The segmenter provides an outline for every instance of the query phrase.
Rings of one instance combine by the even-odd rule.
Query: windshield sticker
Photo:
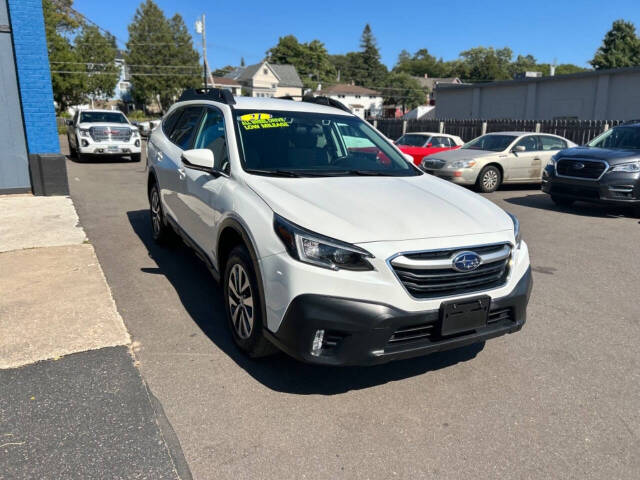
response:
[[[280,128],[289,127],[291,123],[282,117],[274,117],[270,114],[264,113],[252,113],[243,115],[240,118],[242,125],[245,130],[251,130],[273,128]]]

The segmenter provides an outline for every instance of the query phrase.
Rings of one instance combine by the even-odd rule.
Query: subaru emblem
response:
[[[481,264],[481,257],[474,252],[470,251],[465,251],[456,255],[452,260],[452,266],[454,270],[461,272],[470,272],[477,269]]]
[[[580,170],[586,167],[585,166],[583,163],[579,162],[577,163],[575,163],[574,167],[576,170]]]

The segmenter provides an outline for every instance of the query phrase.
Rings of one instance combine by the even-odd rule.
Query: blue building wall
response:
[[[13,38],[16,65],[29,154],[52,154],[60,152],[60,148],[55,117],[55,113],[42,6],[42,0],[8,0],[9,13]]]

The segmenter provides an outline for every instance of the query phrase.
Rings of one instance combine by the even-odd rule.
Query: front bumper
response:
[[[78,152],[87,155],[128,155],[141,153],[142,140],[138,137],[132,137],[128,142],[106,141],[96,142],[90,137],[82,137],[78,137]]]
[[[444,168],[440,169],[434,170],[424,170],[428,173],[434,174],[433,175],[460,185],[473,185],[477,182],[478,172],[473,168],[463,168],[455,170]]]
[[[547,166],[543,172],[542,183],[542,191],[551,195],[575,200],[614,205],[640,205],[640,173],[635,173],[616,172],[604,174],[600,180],[587,180],[558,176],[552,166]]]
[[[268,338],[281,349],[296,358],[312,363],[330,365],[370,365],[419,356],[471,344],[520,330],[526,321],[526,310],[532,287],[531,271],[529,267],[508,296],[492,299],[489,322],[486,327],[454,336],[443,337],[439,334],[440,310],[408,312],[389,305],[339,297],[310,294],[300,295],[292,301],[278,330],[274,333],[266,331]],[[388,342],[398,330],[423,327],[430,324],[433,333],[430,337],[413,340]],[[317,330],[324,330],[327,345],[317,357],[311,354],[313,340]]]

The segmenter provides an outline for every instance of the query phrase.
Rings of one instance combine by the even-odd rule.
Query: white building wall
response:
[[[361,118],[365,118],[365,112],[369,110],[369,115],[376,117],[382,115],[383,98],[381,96],[371,95],[356,95],[330,94],[329,97],[339,101],[351,109],[354,114]],[[361,105],[363,108],[356,109],[353,105]]]

